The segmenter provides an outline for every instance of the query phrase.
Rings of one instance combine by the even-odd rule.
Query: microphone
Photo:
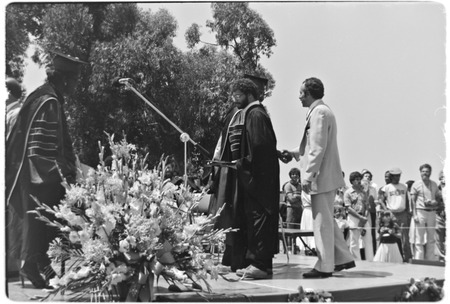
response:
[[[115,87],[119,87],[124,85],[128,83],[129,82],[134,82],[133,79],[129,78],[123,78],[117,77],[113,79],[112,85]]]

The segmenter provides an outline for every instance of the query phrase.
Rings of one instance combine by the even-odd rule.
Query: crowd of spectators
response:
[[[398,168],[391,168],[385,172],[385,185],[378,186],[372,180],[373,176],[371,172],[366,169],[349,173],[348,185],[337,190],[334,205],[335,212],[334,217],[346,240],[350,250],[355,260],[362,260],[382,262],[411,262],[411,260],[445,261],[445,194],[443,190],[445,186],[445,177],[442,170],[439,174],[439,182],[431,180],[432,167],[428,164],[424,164],[419,167],[421,180],[401,182],[402,171]],[[283,199],[280,210],[284,210],[296,216],[286,216],[282,212],[282,218],[285,223],[285,227],[312,230],[312,220],[310,210],[310,201],[307,194],[303,193],[299,185],[300,171],[294,167],[289,173],[290,180],[282,186]],[[296,253],[311,254],[298,239],[292,252]],[[307,237],[303,239],[310,248],[314,248],[314,237]]]

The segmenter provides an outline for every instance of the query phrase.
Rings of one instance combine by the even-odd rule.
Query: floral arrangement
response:
[[[288,302],[334,302],[334,299],[331,293],[321,290],[316,290],[308,288],[304,288],[300,285],[298,289],[298,294],[290,295],[289,294]]]
[[[442,288],[437,284],[435,279],[426,277],[422,280],[418,280],[411,278],[407,287],[402,293],[402,295],[395,300],[403,302],[414,301],[421,301],[421,299],[426,298],[426,301],[439,301],[443,299],[444,293]]]
[[[212,228],[217,216],[196,215],[194,211],[204,193],[193,193],[185,186],[166,188],[164,179],[165,163],[163,157],[157,169],[149,170],[145,164],[147,156],[139,157],[136,152],[136,147],[124,139],[118,143],[114,142],[114,135],[107,134],[112,153],[112,166],[105,166],[104,149],[99,142],[100,154],[100,162],[95,170],[91,168],[76,184],[70,185],[65,181],[66,195],[59,205],[52,208],[38,201],[36,210],[30,211],[36,213],[39,219],[60,230],[59,236],[50,245],[48,253],[53,265],[64,265],[58,275],[49,281],[52,288],[46,298],[57,295],[70,296],[70,300],[113,301],[151,301],[154,296],[153,290],[154,276],[161,277],[167,280],[175,290],[203,290],[212,291],[207,279],[217,279],[219,272],[214,250],[221,250],[226,233],[232,230],[216,230]]]

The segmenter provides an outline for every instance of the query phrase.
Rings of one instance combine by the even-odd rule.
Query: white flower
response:
[[[70,232],[71,230],[71,228],[67,226],[65,226],[59,229],[63,232]]]
[[[121,273],[113,273],[111,276],[111,283],[112,285],[116,285],[121,282],[127,279],[127,276],[125,274]]]
[[[96,199],[98,203],[105,203],[106,199],[105,200],[104,192],[102,191],[98,191],[96,194]]]
[[[210,221],[210,220],[207,216],[201,215],[203,216],[196,216],[194,219],[196,224],[201,225],[202,225]]]
[[[91,271],[89,267],[84,266],[80,268],[75,275],[75,277],[73,278],[78,279],[85,278],[89,275]]]
[[[169,270],[174,276],[176,280],[182,281],[188,278],[186,274],[182,271],[174,267],[173,267]]]
[[[115,227],[116,222],[114,221],[116,220],[111,217],[108,217],[106,220],[105,224],[103,226],[107,235],[111,235],[110,234]]]
[[[85,242],[90,239],[90,235],[87,231],[83,230],[78,233],[78,234],[80,238],[80,240],[81,242]]]
[[[131,246],[131,247],[135,247],[136,245],[136,238],[133,236],[129,236],[125,239],[128,241]]]
[[[134,198],[132,198],[130,203],[130,207],[133,212],[133,213],[138,214],[141,210],[143,206],[144,202],[140,199]]]
[[[151,203],[150,206],[150,216],[155,217],[158,211],[158,207],[156,203]]]
[[[80,242],[80,238],[78,234],[79,233],[75,231],[71,231],[69,235],[69,239],[72,243],[76,243]]]
[[[108,236],[105,231],[104,229],[100,229],[96,231],[96,233],[103,241],[107,241],[108,240]]]
[[[130,244],[125,240],[121,240],[119,243],[119,248],[120,246],[119,251],[123,253],[124,253],[128,252],[130,248]]]
[[[126,264],[121,264],[115,268],[115,271],[123,273],[126,273],[128,270],[128,268]]]
[[[152,182],[151,175],[149,174],[144,174],[137,179],[143,184],[147,185],[151,185],[151,180]]]
[[[61,281],[59,277],[57,276],[55,276],[55,277],[49,280],[49,285],[54,287],[55,288],[56,288],[60,285]]]
[[[141,190],[141,183],[139,181],[135,181],[132,186],[129,190],[130,195],[132,195],[136,197],[139,197]]]
[[[199,229],[199,225],[197,224],[189,224],[191,225],[186,225],[183,230],[183,234],[185,238],[191,238]]]

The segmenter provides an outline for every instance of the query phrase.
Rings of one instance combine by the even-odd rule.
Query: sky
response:
[[[384,185],[384,172],[393,167],[399,167],[403,172],[401,181],[420,179],[419,166],[427,162],[433,167],[432,178],[437,181],[439,171],[443,168],[446,155],[445,127],[446,121],[446,31],[445,6],[438,2],[397,2],[250,2],[249,7],[258,12],[272,29],[277,43],[270,58],[262,57],[261,63],[272,75],[276,83],[271,97],[264,100],[275,130],[279,149],[291,149],[299,144],[303,133],[307,109],[303,108],[298,98],[300,85],[306,78],[317,77],[323,81],[325,88],[324,102],[331,107],[336,116],[338,127],[338,142],[342,167],[346,175],[346,183],[351,172],[368,169],[374,174],[374,182],[378,185]],[[183,34],[192,23],[200,24],[203,41],[214,42],[214,36],[206,26],[206,20],[212,20],[210,2],[184,2],[168,3],[140,3],[144,10],[150,9],[154,12],[165,7],[178,21],[177,37],[173,41],[180,49],[187,50]],[[46,74],[30,63],[24,79],[28,92],[41,83]],[[280,164],[280,174],[282,183],[288,180],[288,170],[300,165],[294,161],[288,164]]]

